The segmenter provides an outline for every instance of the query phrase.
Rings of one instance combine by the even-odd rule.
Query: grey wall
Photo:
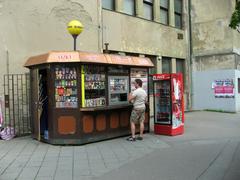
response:
[[[240,97],[238,93],[237,92],[237,78],[240,78],[240,71],[236,70],[218,70],[214,71],[210,71],[194,72],[193,75],[193,110],[201,110],[205,109],[220,110],[235,112],[240,110],[240,106],[238,105],[240,102]],[[235,83],[234,85],[235,97],[233,98],[215,98],[214,93],[214,89],[212,89],[212,84],[214,81],[219,79],[233,79]]]
[[[238,78],[240,78],[240,71],[238,70],[236,70],[235,73],[235,78],[236,76],[235,81],[235,95],[236,99],[235,97],[236,101],[236,106],[235,104],[236,108],[236,111],[239,112],[240,112],[240,92],[238,92]]]

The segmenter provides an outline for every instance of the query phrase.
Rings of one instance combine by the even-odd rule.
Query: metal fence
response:
[[[31,131],[30,126],[30,112],[29,108],[30,90],[30,75],[28,74],[7,74],[9,75],[4,75],[4,90],[5,110],[4,123],[3,123],[5,127],[8,126],[13,127],[12,133],[16,134],[18,136],[22,136],[30,134]]]

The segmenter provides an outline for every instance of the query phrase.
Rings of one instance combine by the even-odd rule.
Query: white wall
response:
[[[194,72],[193,75],[193,109],[196,110],[202,110],[206,109],[217,110],[221,110],[233,112],[240,111],[240,105],[239,107],[240,98],[239,94],[237,92],[237,80],[238,76],[240,79],[240,71],[236,70],[218,70],[214,71],[210,71]],[[226,79],[233,79],[235,83],[234,82],[234,87],[235,97],[233,98],[215,98],[214,90],[212,87],[212,83],[216,80],[223,80]]]

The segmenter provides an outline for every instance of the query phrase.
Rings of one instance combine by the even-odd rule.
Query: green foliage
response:
[[[239,0],[236,4],[236,7],[234,12],[233,12],[229,26],[230,27],[234,29],[235,29],[239,28],[240,24],[240,2]]]

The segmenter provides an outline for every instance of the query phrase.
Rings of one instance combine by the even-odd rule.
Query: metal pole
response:
[[[72,35],[74,40],[74,51],[76,51],[76,43],[77,35]]]

